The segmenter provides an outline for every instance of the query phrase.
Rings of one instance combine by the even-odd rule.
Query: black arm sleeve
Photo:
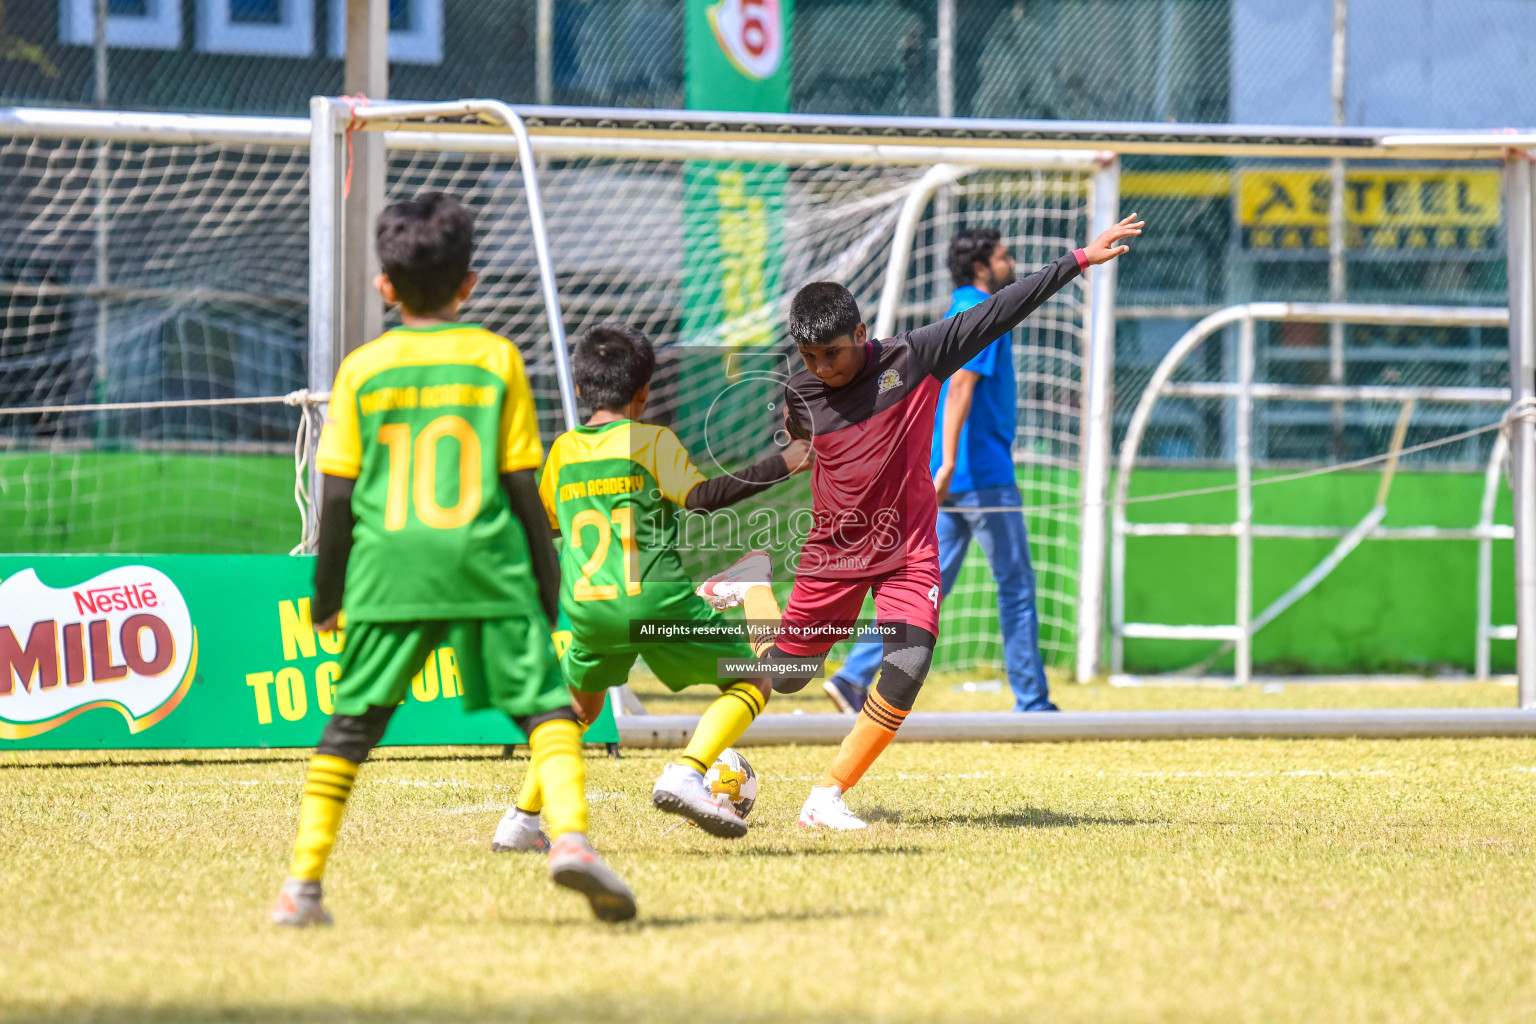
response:
[[[740,473],[706,480],[698,484],[688,493],[686,507],[692,511],[710,512],[727,507],[755,494],[759,493],[788,478],[782,455],[773,454]]]
[[[559,561],[553,545],[553,536],[532,469],[501,474],[500,483],[508,498],[512,512],[522,524],[528,542],[531,566],[538,585],[540,601],[552,626],[557,621],[560,589],[560,574]]]
[[[321,495],[321,515],[314,583],[316,592],[310,606],[313,623],[321,623],[342,609],[346,567],[353,541],[353,530],[356,521],[351,506],[355,480],[324,474]]]
[[[948,378],[997,339],[1010,331],[1054,294],[1081,273],[1075,253],[1068,253],[1029,276],[1002,289],[982,303],[945,320],[915,329],[905,337],[910,348],[935,376],[942,380]]]

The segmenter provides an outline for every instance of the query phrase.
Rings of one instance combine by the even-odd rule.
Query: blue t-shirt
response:
[[[986,487],[1005,486],[1016,482],[1012,446],[1017,428],[1016,387],[1010,333],[1000,337],[962,368],[981,375],[974,390],[970,411],[962,428],[955,469],[950,486],[950,493],[963,493]],[[949,389],[948,381],[941,390],[936,413],[930,470],[936,472],[942,463],[944,411]],[[963,286],[955,290],[946,318],[977,305],[989,298],[988,294],[973,286]]]

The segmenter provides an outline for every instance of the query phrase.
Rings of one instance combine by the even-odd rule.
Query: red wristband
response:
[[[1084,249],[1073,250],[1073,254],[1078,264],[1080,271],[1085,271],[1090,266]]]

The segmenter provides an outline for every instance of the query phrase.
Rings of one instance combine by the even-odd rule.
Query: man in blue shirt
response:
[[[1040,653],[1035,576],[1030,559],[1028,536],[1016,480],[1012,450],[1017,424],[1016,385],[1010,333],[999,338],[945,382],[936,413],[931,465],[940,503],[938,538],[943,594],[949,594],[957,578],[973,535],[980,543],[996,579],[1005,664],[1017,711],[1054,711]],[[949,245],[948,262],[956,286],[947,317],[969,309],[1015,279],[1015,260],[996,229],[968,229],[958,234]],[[824,684],[828,696],[845,712],[859,712],[884,652],[881,643],[860,640],[839,672]]]

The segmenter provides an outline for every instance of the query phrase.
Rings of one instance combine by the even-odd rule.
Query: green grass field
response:
[[[849,799],[875,823],[864,835],[801,834],[792,823],[805,790],[830,758],[830,747],[749,749],[763,784],[750,835],[734,844],[678,828],[648,807],[648,789],[667,752],[588,758],[594,837],[641,899],[639,922],[613,929],[590,920],[583,902],[549,885],[540,858],[489,854],[488,838],[528,763],[479,748],[385,750],[363,771],[327,881],[335,929],[279,933],[265,922],[292,836],[304,751],[0,755],[0,888],[8,904],[0,941],[0,1018],[7,1020],[347,1020],[964,1021],[1512,1021],[1536,1017],[1530,990],[1536,943],[1535,741],[1525,740],[1229,741],[1011,745],[895,745]],[[1058,688],[1066,706],[1154,706],[1157,698],[1313,703],[1512,702],[1501,687],[1390,687],[1288,687],[1283,694]],[[999,699],[929,686],[933,706]]]

